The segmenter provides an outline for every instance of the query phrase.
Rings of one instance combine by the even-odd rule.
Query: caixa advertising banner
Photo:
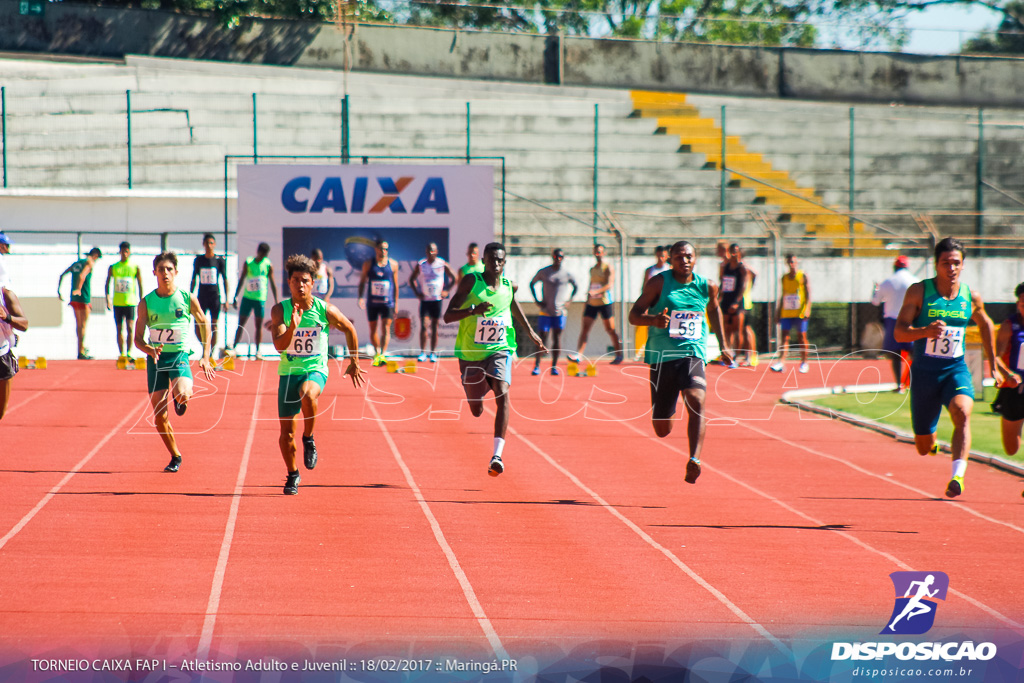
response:
[[[289,295],[284,261],[292,254],[311,255],[314,249],[322,251],[324,264],[316,294],[327,298],[355,323],[361,346],[370,343],[369,319],[391,315],[389,351],[404,355],[421,350],[422,313],[443,312],[455,288],[447,274],[437,281],[437,274],[446,271],[435,259],[444,259],[455,273],[465,263],[468,244],[478,243],[480,250],[494,239],[494,168],[487,165],[259,165],[239,166],[237,226],[240,262],[256,255],[260,243],[268,244],[281,299]],[[438,324],[437,352],[452,353],[458,325]],[[436,258],[423,268],[415,291],[409,282],[419,262],[427,258],[429,245],[436,245]],[[330,344],[344,345],[342,334],[333,331]],[[423,307],[418,294],[429,300],[440,301]]]

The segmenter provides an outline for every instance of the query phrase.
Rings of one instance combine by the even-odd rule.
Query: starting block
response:
[[[34,359],[24,356],[19,356],[18,361],[18,365],[20,369],[47,369],[47,361],[45,357],[38,357]]]
[[[386,372],[391,373],[397,373],[399,370],[399,362],[396,360],[387,360],[385,364],[386,368]]]
[[[587,364],[586,372],[586,376],[593,377],[597,375],[597,367],[596,362],[592,362]]]
[[[223,357],[219,363],[215,364],[214,369],[219,370],[234,371],[236,367],[236,360],[234,355],[228,355]]]
[[[118,357],[116,364],[117,369],[121,370],[140,369],[146,369],[146,357],[132,358],[123,355]]]
[[[405,359],[404,367],[400,371],[406,374],[415,374],[417,371],[417,362],[415,358]]]

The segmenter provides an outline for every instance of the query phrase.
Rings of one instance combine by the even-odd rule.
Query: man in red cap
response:
[[[891,362],[898,393],[904,393],[909,379],[909,365],[912,343],[900,343],[895,340],[894,333],[896,322],[906,291],[918,279],[909,272],[909,260],[907,256],[901,255],[894,260],[894,273],[880,284],[876,284],[872,300],[873,305],[884,305],[883,318],[885,331],[883,345],[883,349],[887,352]],[[904,361],[908,364],[904,370]]]

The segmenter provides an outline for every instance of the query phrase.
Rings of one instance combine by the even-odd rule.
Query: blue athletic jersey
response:
[[[1022,361],[1021,348],[1024,343],[1024,321],[1021,320],[1019,313],[1015,312],[1007,319],[1011,324],[1011,335],[1009,349],[1009,367],[1011,371],[1018,372],[1022,371]]]
[[[393,307],[395,303],[392,280],[394,275],[389,258],[383,267],[374,261],[371,265],[368,276],[369,294],[367,300],[369,304]]]
[[[937,291],[934,278],[923,281],[923,304],[920,312],[913,322],[914,327],[926,327],[936,320],[943,320],[946,326],[945,335],[937,339],[919,339],[914,342],[914,365],[919,365],[922,370],[942,370],[958,364],[965,364],[964,350],[965,332],[973,312],[969,287],[961,282],[957,295],[951,299],[944,298]]]

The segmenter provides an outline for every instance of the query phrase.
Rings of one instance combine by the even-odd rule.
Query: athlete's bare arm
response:
[[[455,272],[446,261],[444,264],[445,275],[445,279],[443,284],[442,299],[446,299],[447,298],[452,286],[456,284],[458,280]]]
[[[350,376],[354,386],[359,389],[365,382],[365,375],[358,362],[358,339],[355,325],[338,309],[329,303],[326,308],[328,321],[331,326],[345,334],[347,346],[349,353],[349,364],[344,373]]]
[[[478,276],[483,277],[478,274],[469,274],[461,280],[443,315],[444,323],[453,323],[472,316],[484,314],[491,308],[491,304],[487,303],[476,304],[466,308],[462,308]]]
[[[111,297],[109,290],[109,286],[110,282],[113,278],[113,266],[110,266],[104,283],[104,295],[107,300],[108,308],[110,307],[110,303]]]
[[[894,330],[894,337],[897,342],[909,343],[920,339],[940,337],[946,325],[940,318],[925,327],[918,328],[913,326],[914,321],[920,313],[923,306],[924,285],[920,283],[913,283],[908,289],[904,297],[903,305],[897,318]]]
[[[371,260],[367,259],[363,264],[358,287],[358,305],[361,309],[365,309],[366,303],[364,296],[365,287],[368,281],[369,272],[371,264]]]
[[[399,290],[397,276],[398,278],[399,266],[398,262],[393,259],[388,259],[391,266],[392,274],[391,282],[392,280],[394,306],[397,313],[399,303]]]
[[[284,321],[283,310],[283,306],[279,301],[271,308],[270,324],[270,328],[273,338],[273,344],[277,350],[283,352],[288,349],[292,341],[293,334],[301,319],[302,313],[297,306],[293,306],[292,315],[288,321]]]
[[[983,346],[991,371],[991,376],[995,381],[997,387],[1001,385],[1010,371],[996,353],[994,329],[994,324],[984,308],[984,303],[977,291],[972,290],[972,319],[979,327]]]
[[[6,289],[0,289],[3,293],[2,306],[0,306],[0,319],[4,319],[12,328],[23,332],[28,330],[29,322],[23,311],[19,299],[15,293]],[[10,316],[9,320],[6,319]]]
[[[420,269],[418,261],[413,270],[409,280],[409,285],[416,297],[421,300],[423,299],[423,294],[418,287],[417,278],[419,277]]]
[[[268,264],[268,280],[271,291],[274,297],[275,303],[279,301],[279,300],[274,274],[273,268],[272,264]]]
[[[806,299],[805,300],[805,305],[802,313],[802,317],[809,318],[811,313],[812,303],[811,289],[809,283],[809,279],[805,272],[804,277],[804,287]]]
[[[662,290],[663,278],[654,277],[648,280],[644,285],[641,295],[632,306],[627,319],[633,326],[652,326],[665,329],[669,326],[669,320],[668,309],[649,316],[648,311],[660,298]]]
[[[211,361],[211,351],[210,347],[211,337],[211,330],[210,323],[198,301],[197,297],[190,293],[190,312],[199,330],[203,349],[203,355],[199,362],[200,369],[202,369],[207,380],[213,380],[215,376]]]
[[[239,296],[243,291],[243,287],[247,272],[247,266],[243,263],[240,269],[240,275],[232,302],[233,307],[237,308],[237,301]]]
[[[151,358],[155,361],[158,357],[163,345],[150,346],[146,341],[146,337],[145,332],[147,327],[148,315],[148,307],[144,298],[138,305],[134,336],[133,341],[136,348]]]
[[[335,287],[333,273],[333,269],[329,266],[325,266],[325,273],[328,279],[328,290],[326,294],[326,299],[329,301],[331,298]]]

